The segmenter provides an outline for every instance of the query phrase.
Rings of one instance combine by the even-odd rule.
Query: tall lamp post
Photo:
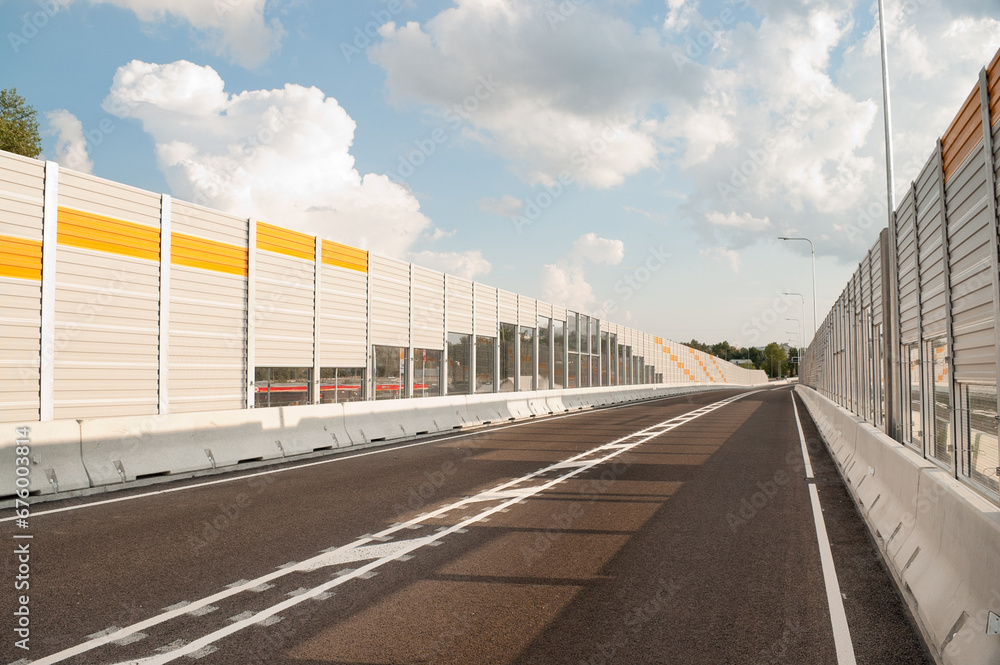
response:
[[[800,303],[801,317],[800,322],[803,334],[804,332],[804,323],[805,319],[804,310],[804,297],[802,294],[794,292],[783,292],[782,295],[798,296],[800,299]],[[800,337],[799,343],[804,345],[805,343],[804,337]]]
[[[813,243],[810,239],[803,237],[780,237],[777,239],[784,241],[805,241],[809,243],[810,247],[812,263],[812,281],[813,319],[813,336],[815,336],[817,324],[816,305],[816,283],[815,260],[815,251]]]

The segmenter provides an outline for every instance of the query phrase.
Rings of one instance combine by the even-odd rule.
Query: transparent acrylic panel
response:
[[[553,320],[552,327],[552,340],[554,357],[553,376],[553,383],[555,388],[565,388],[565,378],[564,357],[566,352],[565,339],[565,322],[557,320]]]
[[[537,389],[544,390],[551,388],[551,367],[550,363],[551,341],[551,318],[539,316],[537,320],[538,350],[538,372]]]
[[[952,459],[952,447],[950,423],[951,410],[947,356],[947,345],[945,339],[940,338],[927,343],[927,349],[932,375],[930,383],[933,387],[933,400],[932,407],[934,432],[933,447],[929,452],[938,461],[950,467]]]
[[[971,479],[996,493],[1000,493],[1000,458],[1000,444],[998,444],[997,391],[996,386],[986,386],[970,385],[962,387],[964,412],[963,423],[963,472]]]
[[[909,391],[910,417],[909,442],[918,448],[922,449],[923,433],[922,401],[921,390],[921,365],[918,344],[908,344],[909,354]]]
[[[494,393],[495,381],[495,367],[496,341],[495,337],[477,336],[476,341],[476,354],[475,393]]]
[[[338,403],[356,401],[362,401],[364,397],[364,368],[320,368],[320,387],[321,403]]]
[[[567,377],[567,388],[574,388],[578,387],[579,366],[579,354],[575,352],[571,352],[568,354]]]
[[[499,327],[500,337],[499,346],[500,361],[499,365],[500,374],[499,379],[498,392],[513,392],[515,388],[515,378],[517,370],[517,359],[515,355],[515,348],[516,326],[510,323],[501,323]]]
[[[590,362],[591,356],[581,354],[580,358],[581,362],[581,387],[590,387],[591,385]]]
[[[519,372],[519,385],[518,387],[520,391],[530,391],[534,389],[534,371],[533,362],[535,328],[522,326],[519,330],[520,353]]]
[[[447,360],[447,394],[452,395],[469,394],[471,385],[471,334],[448,333],[447,338],[448,355]]]
[[[438,349],[429,349],[415,348],[413,366],[413,397],[429,397],[441,395],[441,369],[442,351]]]
[[[374,366],[375,400],[398,399],[406,398],[406,347],[387,346],[375,345],[373,349]]]

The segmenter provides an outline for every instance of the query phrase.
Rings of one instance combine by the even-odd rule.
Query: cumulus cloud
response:
[[[655,31],[639,31],[625,20],[607,14],[595,3],[573,3],[571,15],[555,0],[507,0],[503,2],[459,0],[454,7],[444,10],[425,24],[387,25],[381,30],[382,41],[369,49],[368,57],[386,71],[389,94],[395,100],[415,100],[434,107],[446,119],[461,123],[469,136],[511,161],[513,169],[529,183],[551,185],[565,172],[579,185],[603,188],[620,185],[626,177],[657,164],[656,119],[644,112],[659,97],[690,94],[694,88],[679,73],[673,58],[678,49],[664,46]]]
[[[90,4],[110,4],[133,12],[141,21],[152,24],[162,23],[171,19],[185,22],[192,27],[195,37],[203,48],[229,59],[234,63],[247,67],[258,67],[278,51],[285,32],[278,18],[267,18],[265,0],[89,0]]]
[[[866,220],[884,198],[879,47],[873,4],[820,0],[807,3],[764,0],[726,4],[723,9],[693,0],[665,0],[665,18],[653,27],[637,27],[618,3],[558,3],[554,0],[455,0],[455,4],[422,24],[384,25],[381,42],[368,49],[369,58],[385,70],[390,99],[422,103],[442,121],[456,121],[466,135],[509,161],[511,169],[531,185],[552,185],[565,173],[579,187],[612,188],[645,169],[676,169],[686,181],[688,195],[678,214],[692,223],[707,244],[738,250],[793,228],[817,241],[817,252],[851,262],[872,243],[886,217],[884,209],[877,226]],[[887,0],[898,190],[916,175],[1000,42],[1000,23],[987,0],[960,0],[952,3]],[[495,83],[481,96],[483,77]]]
[[[478,205],[481,210],[494,213],[506,217],[511,217],[520,214],[523,208],[523,200],[506,194],[499,199],[490,197],[480,200]]]
[[[93,163],[89,155],[86,140],[81,122],[75,115],[64,109],[58,109],[45,113],[50,133],[56,135],[55,161],[64,167],[85,173],[92,173]]]
[[[415,264],[466,279],[473,280],[480,276],[488,274],[492,268],[491,262],[484,259],[480,250],[472,250],[464,252],[438,252],[426,250],[410,253],[410,260]]]
[[[336,101],[317,88],[286,84],[282,89],[244,91],[237,94],[226,93],[224,81],[213,68],[182,61],[162,65],[133,61],[118,69],[103,108],[118,117],[138,119],[153,139],[160,166],[176,196],[243,216],[251,216],[397,257],[404,257],[411,246],[431,225],[411,191],[381,174],[359,174],[350,155],[356,123]]]
[[[555,304],[563,305],[575,311],[592,312],[598,302],[586,277],[586,264],[617,265],[624,259],[624,244],[621,240],[602,238],[593,233],[587,233],[577,239],[572,246],[567,256],[553,264],[545,264],[540,273],[539,282],[543,299]]]

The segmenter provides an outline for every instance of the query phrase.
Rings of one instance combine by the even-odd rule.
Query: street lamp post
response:
[[[817,326],[816,291],[815,251],[813,243],[810,239],[803,237],[780,237],[777,239],[784,241],[805,241],[809,243],[810,247],[812,263],[812,279],[813,311],[813,336],[815,336]]]
[[[794,292],[783,292],[782,296],[783,295],[787,295],[798,296],[800,299],[800,306],[801,318],[800,322],[802,331],[804,334],[804,323],[805,319],[804,310],[804,297],[802,294]],[[800,338],[799,343],[805,345],[804,335]]]

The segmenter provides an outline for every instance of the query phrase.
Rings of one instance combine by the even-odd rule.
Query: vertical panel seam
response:
[[[55,314],[57,250],[58,192],[59,166],[55,162],[47,161],[44,168],[43,195],[41,309],[39,388],[39,416],[41,421],[50,421],[54,419]]]

